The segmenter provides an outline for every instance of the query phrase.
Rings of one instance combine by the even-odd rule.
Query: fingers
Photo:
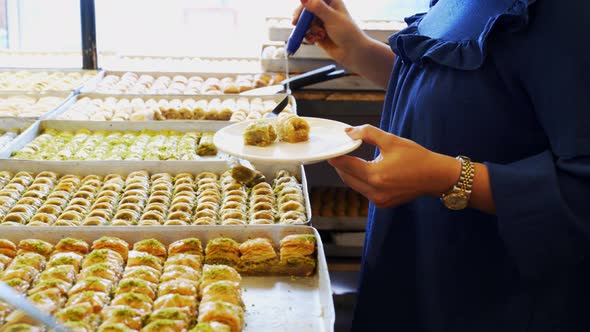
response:
[[[367,183],[369,179],[370,173],[371,163],[364,160],[356,157],[346,156],[341,156],[328,160],[328,163],[336,169],[358,178],[358,179]]]
[[[362,125],[362,126],[347,128],[345,130],[349,137],[356,139],[360,139],[367,143],[378,147],[382,151],[386,151],[392,148],[392,145],[396,143],[399,138],[382,130],[371,125]]]
[[[299,19],[299,17],[304,7],[302,6],[304,5],[299,5],[295,10],[293,14],[292,25],[296,25]]]
[[[321,42],[322,41],[326,38],[326,34],[325,30],[321,27],[317,25],[313,24],[308,31],[305,36],[306,40],[311,43]]]
[[[368,197],[373,190],[373,188],[366,183],[352,175],[349,174],[339,169],[335,169],[338,174],[344,183],[350,187],[354,190],[362,194],[363,196]]]
[[[301,0],[304,7],[312,13],[319,18],[324,21],[328,21],[337,14],[337,11],[333,8],[323,0]]]

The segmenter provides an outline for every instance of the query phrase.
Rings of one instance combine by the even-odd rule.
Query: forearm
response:
[[[357,73],[380,86],[386,88],[388,84],[395,57],[393,51],[386,44],[382,43],[363,35],[362,41],[353,51],[349,53],[343,61],[343,65],[350,70]]]
[[[491,188],[489,173],[486,165],[481,163],[474,163],[475,167],[475,173],[473,181],[472,190],[469,202],[469,207],[491,214],[496,214],[495,206]],[[439,155],[440,161],[437,165],[433,165],[436,169],[432,180],[433,190],[429,192],[433,196],[439,197],[444,193],[448,191],[455,185],[458,180],[461,169],[460,161],[452,157],[444,155]]]

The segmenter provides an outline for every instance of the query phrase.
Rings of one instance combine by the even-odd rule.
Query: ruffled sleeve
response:
[[[496,207],[500,233],[522,276],[527,279],[541,280],[569,270],[590,256],[590,92],[590,64],[589,49],[585,34],[590,28],[590,22],[584,17],[590,9],[590,4],[577,2],[539,1],[535,6],[535,15],[524,40],[519,43],[519,51],[509,55],[517,70],[517,74],[532,103],[536,116],[548,139],[550,147],[526,158],[506,164],[488,163],[492,191]],[[547,41],[558,41],[553,44]]]
[[[426,14],[418,14],[406,19],[408,27],[389,38],[389,44],[394,52],[405,62],[409,62],[422,66],[431,61],[451,68],[463,70],[473,70],[479,68],[483,63],[486,57],[488,38],[492,32],[499,29],[504,30],[517,30],[527,25],[529,18],[528,7],[536,0],[516,0],[511,6],[502,12],[491,15],[481,30],[475,35],[467,39],[457,38],[457,40],[451,39],[434,38],[420,33],[420,23]]]

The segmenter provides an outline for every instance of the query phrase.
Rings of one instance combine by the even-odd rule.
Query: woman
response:
[[[407,18],[408,28],[390,37],[389,47],[370,39],[354,24],[342,1],[300,0],[318,19],[305,37],[320,46],[342,65],[388,88],[380,129],[369,126],[350,128],[348,135],[379,147],[378,154],[373,162],[345,156],[328,161],[347,184],[374,202],[369,216],[360,284],[353,324],[354,331],[590,331],[590,106],[590,58],[584,34],[590,31],[587,2],[560,0],[434,0],[428,13]]]

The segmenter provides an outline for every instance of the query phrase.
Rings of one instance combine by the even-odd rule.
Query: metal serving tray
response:
[[[260,72],[238,73],[223,73],[197,72],[155,71],[147,71],[125,70],[109,70],[100,72],[96,79],[91,80],[84,84],[80,90],[80,93],[93,93],[96,89],[97,85],[102,79],[104,77],[108,75],[114,75],[121,76],[127,72],[131,72],[150,75],[157,79],[159,76],[168,76],[172,77],[177,75],[181,75],[189,77],[192,76],[199,76],[206,80],[208,78],[216,78],[221,79],[225,77],[231,77],[241,75],[250,75],[265,74],[265,72],[261,73]],[[269,72],[268,75],[278,74]],[[235,96],[239,94],[231,94]],[[164,96],[171,96],[169,95],[161,95]],[[137,95],[143,95],[142,93]]]
[[[34,120],[39,119],[44,120],[52,117],[55,112],[61,107],[70,101],[75,96],[74,92],[65,92],[67,91],[60,92],[56,91],[50,92],[37,92],[27,91],[23,92],[13,91],[0,91],[0,98],[6,98],[18,96],[25,96],[34,98],[39,99],[39,98],[51,96],[63,98],[62,102],[53,109],[39,116],[35,117],[18,117],[24,119],[30,119]],[[11,116],[0,116],[0,122],[10,118],[16,118]]]
[[[10,171],[14,173],[21,171],[26,171],[37,173],[44,171],[52,171],[62,174],[90,175],[91,174],[104,176],[110,174],[117,174],[126,175],[134,171],[143,170],[147,171],[151,174],[165,172],[172,174],[185,173],[196,174],[207,171],[220,174],[230,168],[229,164],[225,161],[219,160],[207,163],[191,161],[144,161],[140,162],[124,161],[41,161],[6,159],[0,161],[0,171]],[[299,165],[261,164],[252,164],[255,168],[264,174],[268,180],[273,179],[276,171],[281,170],[287,170],[299,178],[302,185],[308,225],[312,217],[307,180],[303,166]],[[91,226],[95,228],[110,232],[110,230],[119,228],[122,226]],[[266,225],[250,225],[249,227],[268,226]],[[12,228],[23,228],[17,225]],[[285,226],[283,225],[269,225],[274,226]],[[33,227],[22,226],[28,228],[35,228]]]
[[[124,94],[110,94],[88,93],[84,93],[75,96],[74,98],[69,99],[58,107],[54,112],[51,112],[51,117],[45,117],[48,119],[55,119],[69,110],[72,105],[78,100],[86,97],[104,99],[109,97],[113,97],[119,99],[125,98],[129,99],[140,98],[144,100],[153,99],[159,100],[164,99],[168,100],[177,99],[183,100],[188,99],[201,100],[199,99],[210,100],[216,98],[221,99],[222,102],[227,99],[247,98],[250,101],[255,98],[260,98],[264,100],[273,100],[279,103],[287,94],[263,95],[245,95],[233,94],[211,95],[146,95]],[[187,122],[191,123],[204,122],[211,122],[210,120],[152,120],[156,122]],[[297,114],[297,107],[295,98],[291,95],[288,95],[290,104],[294,114]],[[233,123],[237,121],[214,121],[213,122]],[[140,121],[131,121],[124,121],[127,122],[142,122]]]
[[[315,234],[317,239],[317,272],[311,277],[244,276],[242,281],[243,297],[246,307],[244,331],[278,331],[287,332],[316,331],[329,332],[334,330],[335,314],[330,279],[323,246],[319,233],[313,227],[291,226],[282,226],[278,227],[259,225],[258,227],[244,226],[190,226],[142,228],[140,232],[136,227],[119,227],[110,229],[107,235],[118,237],[131,243],[148,238],[154,238],[166,244],[183,238],[198,237],[204,245],[210,239],[222,236],[242,241],[255,237],[268,237],[277,245],[282,237],[291,234]],[[10,232],[4,232],[3,238],[16,242],[29,238],[39,239],[54,243],[65,237],[72,237],[92,242],[106,233],[96,228],[70,227],[21,227],[10,228]]]
[[[0,118],[0,128],[4,131],[17,128],[21,132],[18,136],[4,147],[0,149],[0,158],[7,158],[13,150],[16,143],[17,145],[20,138],[28,128],[37,122],[33,119],[27,118],[7,117],[5,118]]]
[[[87,129],[91,131],[105,130],[106,131],[134,131],[138,132],[144,130],[169,130],[183,132],[189,131],[214,132],[230,124],[230,122],[220,121],[166,121],[165,124],[161,121],[80,121],[58,120],[45,120],[36,122],[14,140],[9,150],[5,150],[3,154],[0,154],[0,158],[9,158],[12,152],[16,152],[40,135],[43,129],[52,128],[61,131],[67,130],[74,131],[81,129]],[[217,156],[207,156],[187,163],[203,162],[220,161],[227,159],[227,155],[219,152]],[[136,167],[143,167],[145,161],[120,161],[123,163],[130,163],[136,165]],[[182,161],[157,161],[160,163],[182,163]],[[70,164],[75,161],[57,161],[60,163],[66,163]],[[79,161],[89,163],[97,163],[102,161]],[[8,152],[8,155],[4,154]]]
[[[232,73],[236,74],[245,73],[252,73],[260,70],[260,65],[257,58],[239,57],[232,58],[224,57],[205,57],[182,55],[159,56],[155,55],[135,54],[119,54],[107,65],[102,67],[108,70],[126,70],[142,72],[147,71],[152,71],[156,68],[162,71],[183,72],[220,73]]]
[[[88,73],[95,74],[94,76],[85,82],[78,86],[70,90],[47,90],[35,91],[33,92],[45,94],[49,93],[58,92],[78,93],[83,86],[87,84],[97,84],[94,81],[98,80],[101,75],[102,71],[96,70],[67,69],[49,68],[1,68],[0,72],[18,72],[22,71],[35,72],[64,72],[69,73],[74,72],[78,72],[82,74]],[[28,92],[25,90],[0,90],[0,91],[12,93],[17,93]]]

